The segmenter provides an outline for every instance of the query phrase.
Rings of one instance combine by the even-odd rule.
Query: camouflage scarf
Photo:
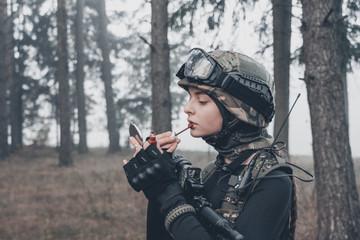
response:
[[[203,138],[209,145],[213,146],[220,156],[230,159],[231,161],[235,160],[239,158],[243,151],[252,149],[255,150],[260,149],[271,146],[273,138],[266,132],[268,131],[264,128],[260,128],[254,131],[250,132],[243,131],[240,123],[240,126],[237,118],[224,129],[219,132],[209,136]]]

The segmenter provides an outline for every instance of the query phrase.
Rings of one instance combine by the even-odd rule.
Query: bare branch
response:
[[[153,48],[152,44],[147,41],[147,39],[139,34],[138,33],[139,38],[143,41],[144,41],[145,44],[148,44],[151,48],[152,50]]]
[[[323,21],[323,25],[325,25],[331,21],[328,21],[328,19],[330,16],[334,11],[334,10],[335,9],[331,8],[328,13],[325,17]]]

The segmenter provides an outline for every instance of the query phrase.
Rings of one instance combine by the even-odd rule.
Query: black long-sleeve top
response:
[[[286,239],[288,236],[288,228],[289,216],[291,205],[292,184],[289,177],[282,177],[278,178],[269,178],[261,180],[249,197],[242,212],[237,219],[235,223],[235,229],[245,237],[245,240],[259,240]],[[147,232],[147,240],[166,240],[170,239],[181,240],[204,240],[213,239],[194,214],[190,213],[185,214],[177,218],[173,223],[171,227],[172,238],[164,226],[164,216],[174,208],[187,202],[182,195],[178,195],[161,206],[150,200],[148,205]],[[225,194],[221,189],[228,189],[228,181],[231,175],[227,172],[219,168],[209,179],[204,185],[205,189],[204,195],[211,204],[213,209],[218,209],[220,206]],[[275,170],[266,175],[269,176],[283,175],[285,173],[280,170]]]

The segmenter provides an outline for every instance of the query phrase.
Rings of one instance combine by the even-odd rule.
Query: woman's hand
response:
[[[138,192],[142,190],[148,199],[152,199],[156,197],[164,191],[167,194],[161,195],[160,200],[162,201],[170,196],[180,194],[182,191],[181,187],[178,182],[175,167],[175,163],[171,154],[164,153],[159,146],[170,146],[171,149],[175,149],[177,144],[177,140],[170,136],[168,138],[166,133],[164,137],[160,137],[158,143],[157,141],[158,146],[145,142],[142,147],[134,138],[130,138],[131,143],[135,149],[135,153],[132,159],[128,161],[124,159],[124,166],[123,166],[126,176],[131,187]],[[176,183],[176,190],[168,192],[164,190],[169,186],[171,186]]]
[[[156,136],[157,146],[161,152],[163,150],[168,152],[171,153],[175,151],[177,147],[180,142],[180,139],[175,136],[174,135],[171,131],[170,131],[163,133]]]
[[[164,150],[171,153],[175,151],[177,147],[180,142],[180,139],[174,136],[174,134],[170,131],[163,133],[156,135],[157,147],[162,154]],[[134,148],[135,152],[133,156],[135,156],[141,149],[145,149],[151,144],[147,141],[143,142],[144,143],[139,143],[134,137],[130,137],[129,140],[131,144]],[[124,165],[128,163],[128,160],[123,160]]]

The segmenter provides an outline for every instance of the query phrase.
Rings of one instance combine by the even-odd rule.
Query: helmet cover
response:
[[[251,125],[259,127],[266,127],[271,120],[273,113],[273,111],[270,118],[265,118],[263,114],[254,109],[251,101],[241,100],[233,96],[221,88],[198,83],[199,82],[193,82],[186,78],[182,78],[178,83],[179,85],[187,90],[190,86],[198,89],[215,98],[238,119]],[[236,72],[254,77],[263,84],[266,84],[270,91],[272,96],[268,103],[270,108],[274,109],[274,105],[275,87],[274,82],[267,70],[260,64],[248,56],[239,53],[228,51],[217,51],[209,52],[210,56],[220,65],[225,72]],[[259,94],[250,88],[248,90],[254,93],[252,94]]]

